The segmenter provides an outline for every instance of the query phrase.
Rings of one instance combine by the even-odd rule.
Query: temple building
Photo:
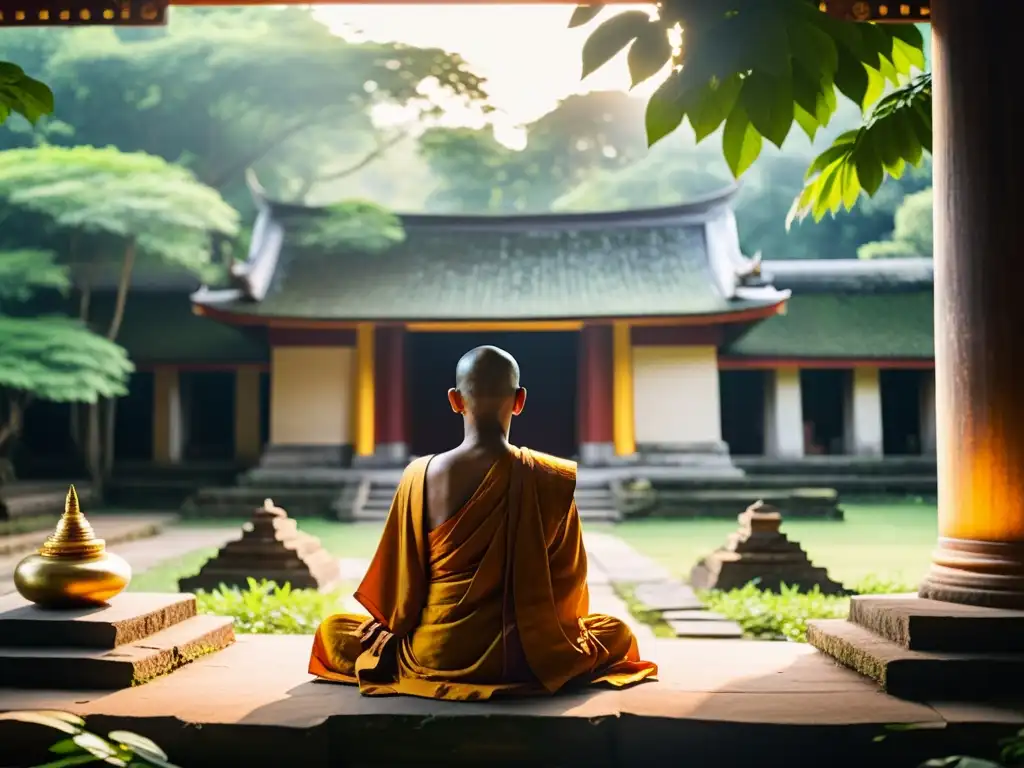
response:
[[[649,465],[718,478],[742,474],[732,459],[748,455],[791,462],[818,455],[857,456],[862,460],[935,453],[931,261],[761,261],[742,255],[729,191],[686,205],[628,212],[507,216],[403,215],[405,241],[384,253],[324,252],[303,245],[294,233],[320,211],[257,198],[260,208],[247,261],[235,264],[228,287],[200,288],[178,278],[140,271],[130,294],[121,338],[139,369],[117,410],[117,461],[165,466],[218,461],[272,469],[400,466],[411,457],[444,450],[460,440],[462,423],[445,404],[457,359],[472,346],[488,343],[504,347],[520,361],[528,406],[513,425],[513,442],[580,460],[581,466]],[[52,445],[58,409],[40,406],[29,411],[25,447]]]

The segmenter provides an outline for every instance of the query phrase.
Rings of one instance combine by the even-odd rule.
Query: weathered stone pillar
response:
[[[180,374],[178,368],[173,366],[157,366],[153,372],[154,381],[153,394],[153,462],[162,465],[173,465],[181,462],[184,446],[184,420]]]
[[[376,394],[375,417],[375,430],[376,434],[375,457],[379,463],[402,465],[408,458],[408,429],[407,384],[405,372],[405,329],[399,326],[383,326],[376,329],[375,390]]]
[[[771,457],[785,459],[798,459],[805,455],[801,384],[799,368],[793,367],[784,367],[765,372],[765,454]]]
[[[934,371],[926,371],[922,374],[919,405],[920,414],[919,419],[919,435],[922,455],[935,456],[936,452],[936,391]]]
[[[845,395],[844,412],[844,432],[845,452],[849,455],[865,457],[881,457],[883,453],[882,407],[879,369],[870,367],[859,367],[852,370]]]
[[[261,436],[262,430],[260,400],[261,368],[255,365],[239,365],[235,373],[235,408],[234,431],[234,454],[237,461],[244,463],[256,463],[259,459],[263,449]]]
[[[606,325],[587,325],[581,330],[579,342],[578,405],[579,458],[582,464],[598,465],[606,463],[615,456],[612,344],[612,329]]]
[[[1024,235],[1019,216],[1024,204],[1024,145],[1019,138],[1024,112],[1024,87],[1010,62],[1019,46],[1018,31],[1005,15],[1012,4],[995,0],[935,0],[932,5],[933,20],[936,406],[940,538],[932,568],[920,591],[922,596],[959,603],[1024,608],[1024,333],[1024,300]]]

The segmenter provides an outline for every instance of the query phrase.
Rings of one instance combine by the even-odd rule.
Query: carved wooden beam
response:
[[[915,2],[889,2],[885,0],[822,0],[819,4],[820,10],[830,15],[845,20],[896,23],[915,23],[930,22],[930,2],[919,0]]]
[[[168,0],[0,0],[0,28],[54,26],[161,26],[166,24]]]

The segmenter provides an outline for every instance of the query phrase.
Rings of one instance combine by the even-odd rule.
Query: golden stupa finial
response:
[[[105,553],[105,541],[96,537],[94,530],[80,509],[77,491],[72,483],[67,494],[64,512],[51,536],[45,541],[40,550],[42,556],[50,558],[72,558],[79,559],[95,557]]]

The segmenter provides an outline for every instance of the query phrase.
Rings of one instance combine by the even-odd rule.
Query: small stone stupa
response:
[[[799,544],[789,540],[780,530],[782,517],[777,508],[758,500],[737,517],[741,528],[729,536],[726,545],[700,560],[693,568],[690,575],[691,586],[696,589],[729,590],[742,587],[756,579],[760,589],[778,592],[782,584],[807,592],[817,586],[823,594],[850,594],[842,585],[832,580],[824,568],[814,566]]]
[[[267,499],[244,526],[241,538],[225,545],[215,557],[205,563],[196,575],[179,580],[179,589],[184,592],[216,590],[220,586],[246,588],[249,579],[273,581],[282,587],[286,582],[294,589],[328,589],[340,580],[340,561],[325,550],[317,537],[298,531],[296,521],[288,517],[285,510],[275,506],[271,499]]]

